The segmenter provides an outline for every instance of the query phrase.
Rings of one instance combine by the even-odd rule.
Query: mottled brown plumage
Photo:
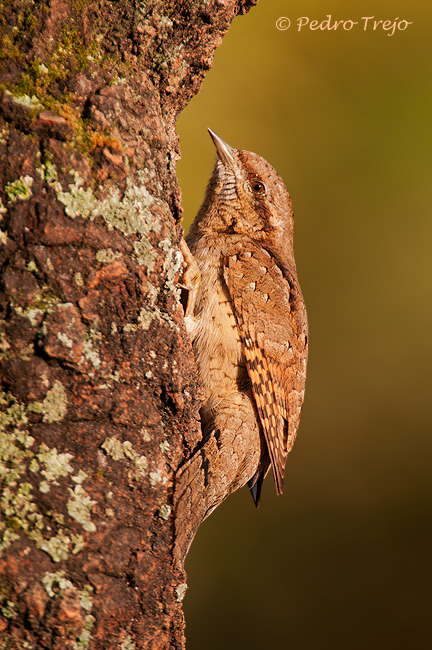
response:
[[[258,506],[262,482],[271,465],[278,494],[282,493],[286,458],[295,440],[304,393],[307,355],[307,316],[296,272],[293,245],[294,222],[291,201],[282,179],[266,161],[254,153],[235,150],[210,130],[217,150],[217,160],[203,203],[182,248],[186,266],[183,282],[190,289],[185,317],[187,329],[192,340],[204,390],[204,400],[201,411],[203,444],[177,473],[175,490],[176,534],[175,557],[181,566],[199,525],[231,492],[247,483]]]

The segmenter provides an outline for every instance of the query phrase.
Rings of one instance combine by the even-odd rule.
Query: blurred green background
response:
[[[284,495],[276,498],[272,476],[266,480],[260,509],[256,512],[247,488],[234,493],[200,528],[186,563],[189,587],[185,601],[187,650],[322,649],[423,649],[432,647],[432,379],[432,280],[431,157],[432,6],[424,1],[326,2],[261,0],[249,14],[234,20],[200,92],[178,119],[182,156],[178,167],[187,229],[199,206],[216,156],[205,127],[210,126],[231,145],[261,154],[280,172],[293,199],[296,222],[296,260],[310,322],[310,351],[306,397],[298,439],[288,459]],[[297,31],[295,20],[302,16],[322,20],[329,14],[338,19],[405,19],[414,23],[392,35],[358,25],[350,31]],[[291,17],[292,27],[283,33],[275,28],[279,16]]]

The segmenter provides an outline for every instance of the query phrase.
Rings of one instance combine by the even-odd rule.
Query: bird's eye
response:
[[[257,194],[262,194],[265,192],[265,188],[264,184],[260,181],[254,181],[252,184],[252,188],[254,193]]]

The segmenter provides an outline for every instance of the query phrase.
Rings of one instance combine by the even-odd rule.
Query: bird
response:
[[[185,325],[192,344],[203,390],[203,399],[200,411],[202,441],[176,473],[174,491],[175,537],[173,555],[178,566],[183,567],[186,556],[200,523],[230,494],[247,483],[255,504],[259,505],[263,480],[271,467],[277,494],[282,494],[286,459],[296,437],[304,397],[308,347],[308,323],[305,305],[297,276],[293,245],[294,225],[292,202],[283,180],[270,164],[256,153],[233,148],[209,128],[216,150],[216,162],[201,206],[186,238],[180,245],[184,267],[182,285],[186,290]]]

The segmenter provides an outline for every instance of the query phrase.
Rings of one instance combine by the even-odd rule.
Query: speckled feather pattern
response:
[[[252,152],[237,151],[212,134],[218,154],[214,171],[209,183],[204,201],[187,237],[185,278],[193,278],[185,316],[187,329],[192,341],[204,391],[204,399],[201,411],[203,443],[177,473],[174,498],[176,513],[176,545],[173,554],[181,565],[201,521],[234,490],[248,483],[257,506],[262,482],[270,467],[273,471],[277,493],[282,493],[286,460],[296,438],[305,386],[308,336],[306,310],[297,278],[293,247],[293,215],[290,197],[281,178],[267,162]]]

